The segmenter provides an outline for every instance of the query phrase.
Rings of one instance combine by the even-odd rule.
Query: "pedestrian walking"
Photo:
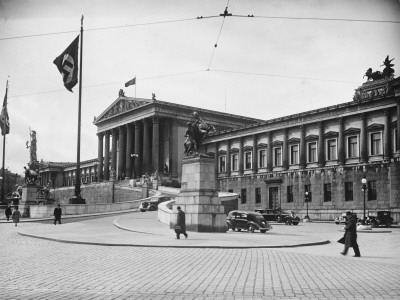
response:
[[[185,213],[182,211],[180,206],[177,207],[178,212],[177,217],[177,222],[175,228],[176,235],[177,239],[180,239],[180,234],[183,234],[187,239],[188,235],[186,232],[186,226],[185,217]]]
[[[15,224],[16,227],[17,225],[18,224],[20,219],[20,215],[21,215],[18,209],[18,207],[15,207],[15,210],[12,215],[12,219]]]
[[[58,204],[58,208],[57,206],[54,210],[54,225],[56,225],[57,220],[61,226],[61,220],[62,210],[60,206],[60,204]]]
[[[6,210],[5,208],[5,213],[7,221],[9,221],[9,219],[12,214],[12,210],[10,206],[7,206]]]
[[[347,220],[346,225],[344,228],[345,232],[344,241],[344,248],[343,252],[339,252],[343,255],[347,255],[347,254],[349,247],[353,248],[355,254],[354,257],[358,257],[362,256],[360,254],[359,247],[357,243],[357,218],[356,214],[353,214],[349,211],[346,212]]]

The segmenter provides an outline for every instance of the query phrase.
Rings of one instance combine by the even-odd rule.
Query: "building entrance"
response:
[[[269,203],[268,207],[269,209],[273,209],[277,208],[278,198],[278,187],[269,187]]]

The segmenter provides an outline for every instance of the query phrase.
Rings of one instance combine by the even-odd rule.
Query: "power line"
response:
[[[380,20],[362,19],[358,19],[338,18],[327,18],[307,17],[296,17],[268,16],[257,16],[249,15],[248,17],[260,18],[271,19],[275,19],[296,20],[304,20],[325,21],[333,21],[354,22],[361,22],[382,23],[390,23],[399,24],[400,22],[400,21],[388,20]],[[235,16],[237,15],[232,15]]]

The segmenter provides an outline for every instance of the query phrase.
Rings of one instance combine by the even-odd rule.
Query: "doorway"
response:
[[[278,187],[269,187],[269,203],[268,208],[271,209],[275,209],[277,208],[278,200]]]

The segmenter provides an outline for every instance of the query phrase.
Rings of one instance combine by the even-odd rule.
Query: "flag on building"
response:
[[[135,85],[136,83],[136,77],[133,78],[133,79],[125,83],[125,87],[127,87],[131,85]]]
[[[78,54],[79,34],[76,38],[61,55],[56,58],[53,62],[57,67],[63,78],[64,85],[66,89],[72,92],[72,88],[77,84],[78,80]]]
[[[9,134],[10,128],[9,118],[7,108],[7,100],[8,86],[6,89],[6,93],[4,99],[2,108],[0,116],[0,119],[1,133],[3,136],[7,134]]]

